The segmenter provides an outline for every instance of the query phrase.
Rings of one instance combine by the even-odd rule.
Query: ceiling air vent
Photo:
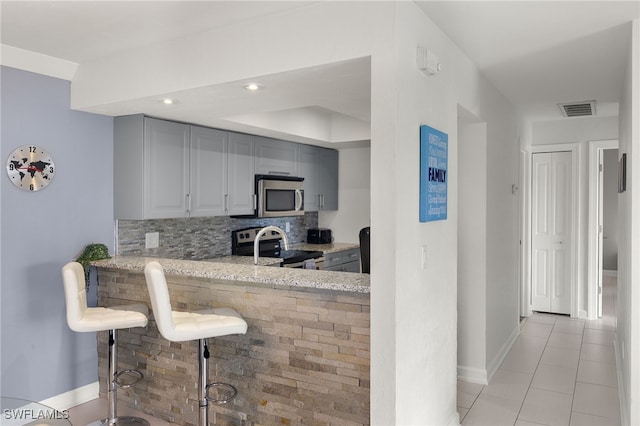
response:
[[[560,109],[565,117],[593,116],[595,116],[596,112],[595,107],[595,101],[587,101],[581,102],[559,104]]]

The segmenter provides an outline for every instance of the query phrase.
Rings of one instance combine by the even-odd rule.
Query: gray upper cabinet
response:
[[[331,149],[320,148],[317,156],[318,164],[318,171],[317,178],[319,182],[320,204],[320,210],[338,210],[339,165],[339,151]]]
[[[136,115],[115,117],[114,124],[114,218],[132,220],[234,215],[249,215],[255,213],[255,174],[267,174],[285,176],[300,176],[305,178],[305,211],[338,210],[338,151],[262,137],[197,126]]]
[[[306,145],[300,145],[299,164],[300,176],[304,177],[305,205],[305,211],[334,210],[338,210],[338,187],[339,179],[338,172],[339,162],[339,152],[336,150]]]
[[[190,130],[188,125],[146,118],[141,115],[116,117],[114,124],[114,218],[119,219],[137,219],[179,217],[185,217],[187,203],[186,196],[189,185],[189,138]]]
[[[146,195],[144,199],[144,210],[146,218],[184,217],[187,203],[186,195],[189,189],[189,143],[190,127],[180,123],[176,123],[153,119],[146,119],[144,126],[145,131],[144,144],[144,176],[143,181]]]
[[[266,174],[286,176],[298,176],[298,154],[299,144],[295,143],[258,136],[255,136],[255,174]]]
[[[228,182],[226,202],[227,209],[226,214],[231,215],[242,215],[255,213],[254,166],[254,136],[245,134],[233,133],[229,133],[228,168]]]
[[[208,128],[192,126],[191,135],[191,181],[189,202],[190,217],[205,216],[217,216],[250,214],[254,213],[254,158],[253,154],[254,146],[254,136],[241,134]]]
[[[114,120],[114,218],[131,220],[251,214],[254,210],[253,194],[254,158],[253,136],[232,133],[224,131],[135,115],[119,117]]]
[[[228,180],[227,175],[227,163],[228,133],[224,131],[196,126],[191,126],[190,165],[190,185],[187,210],[190,216],[194,217],[226,215],[225,199]]]

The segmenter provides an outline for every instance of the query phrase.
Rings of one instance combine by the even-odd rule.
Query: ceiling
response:
[[[478,66],[485,75],[521,112],[534,119],[562,119],[557,103],[596,100],[598,115],[616,114],[622,79],[628,55],[630,21],[639,16],[638,1],[547,1],[527,2],[514,1],[415,1],[418,5]],[[6,45],[62,59],[79,64],[126,50],[207,30],[311,5],[318,1],[235,1],[131,1],[1,1],[1,42]],[[358,126],[368,126],[370,114],[370,89],[369,62],[360,60],[263,77],[262,83],[280,89],[263,91],[245,102],[233,94],[237,84],[184,92],[180,94],[200,103],[201,107],[182,110],[183,117],[171,117],[194,122],[205,110],[210,124],[213,116],[241,127],[260,120],[269,121],[276,116],[289,117],[293,114],[354,120]],[[151,114],[163,107],[154,98],[120,107]],[[205,101],[212,91],[229,99],[224,109]],[[327,80],[330,84],[309,84]],[[103,110],[106,115],[118,112]]]
[[[562,119],[557,103],[595,101],[598,115],[617,115],[617,103],[620,97],[624,72],[627,63],[630,34],[630,21],[639,17],[640,2],[636,1],[416,1],[419,6],[477,65],[481,71],[521,112],[532,120]]]

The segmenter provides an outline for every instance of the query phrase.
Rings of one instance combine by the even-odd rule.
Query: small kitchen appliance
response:
[[[307,243],[312,244],[327,244],[333,242],[332,232],[331,229],[325,228],[309,228],[307,234]]]
[[[260,237],[259,244],[259,257],[281,258],[281,266],[293,268],[304,268],[306,263],[315,265],[315,269],[322,269],[323,257],[324,253],[320,251],[296,250],[284,250],[282,247],[282,237],[277,231],[268,231]],[[232,255],[254,256],[254,245],[255,237],[262,228],[248,228],[232,231]]]

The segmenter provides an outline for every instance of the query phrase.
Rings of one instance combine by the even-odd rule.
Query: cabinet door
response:
[[[299,155],[299,175],[304,178],[303,186],[304,188],[304,210],[310,212],[319,210],[320,200],[320,196],[318,188],[318,182],[317,177],[318,173],[317,154],[318,148],[307,145],[301,145]]]
[[[187,215],[186,199],[189,189],[189,142],[190,126],[183,124],[148,118],[145,118],[144,145],[143,161],[144,173],[144,218],[172,218],[183,217]]]
[[[317,155],[317,174],[316,178],[318,183],[318,192],[320,195],[320,210],[338,210],[338,195],[339,173],[339,151],[331,149],[319,148]]]
[[[144,218],[144,210],[146,202],[144,200],[144,169],[143,165],[144,151],[144,115],[117,116],[114,120],[114,187],[113,191],[114,201],[114,219],[140,220]]]
[[[298,144],[279,140],[256,136],[255,141],[255,174],[268,174],[290,176],[298,176],[297,166],[298,156]]]
[[[227,156],[228,136],[227,132],[214,129],[192,126],[191,131],[190,191],[188,208],[192,217],[213,216],[225,215],[225,200],[227,184]]]
[[[227,214],[234,215],[253,214],[255,209],[254,200],[255,189],[254,186],[254,136],[250,135],[235,133],[229,133],[228,166],[227,210]]]
[[[318,147],[307,145],[301,145],[299,166],[300,176],[304,177],[305,203],[305,211],[334,210],[338,210],[338,187],[339,177],[338,164],[339,154],[337,150]]]

